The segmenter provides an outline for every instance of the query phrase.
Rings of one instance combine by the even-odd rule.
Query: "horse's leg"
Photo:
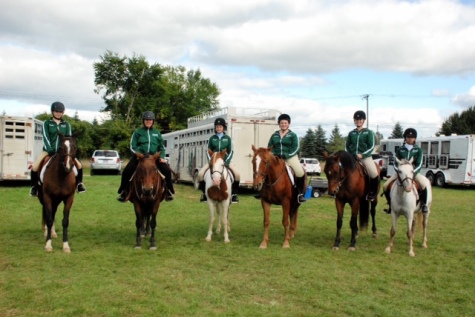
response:
[[[229,235],[228,230],[229,229],[228,220],[229,204],[227,200],[221,203],[221,209],[220,213],[222,218],[224,231],[224,242],[226,243],[230,243]]]
[[[263,210],[263,214],[264,218],[263,220],[264,230],[264,234],[263,239],[259,247],[259,248],[264,249],[266,249],[268,245],[269,237],[270,214],[270,203],[268,203],[261,199],[261,203]]]
[[[282,218],[282,224],[284,228],[284,242],[282,247],[285,248],[290,248],[290,235],[291,237],[290,230],[290,220],[289,222],[290,214],[291,203],[288,199],[284,199],[282,202],[283,217]]]
[[[375,218],[376,217],[376,213],[377,199],[372,202],[371,203],[371,207],[370,211],[372,219],[372,228],[373,238],[377,238],[378,237]]]
[[[290,217],[290,237],[291,239],[295,237],[296,232],[297,228],[297,224],[299,205],[297,204],[293,203],[291,204]]]
[[[155,236],[157,222],[156,219],[159,207],[159,203],[154,203],[153,207],[152,208],[152,213],[151,217],[149,216],[148,218],[150,221],[149,223],[151,231],[150,243],[150,247],[149,250],[157,250]]]
[[[356,241],[358,234],[358,220],[359,204],[359,200],[355,199],[352,204],[351,206],[351,210],[352,210],[350,222],[351,234],[351,238],[350,245],[348,249],[350,251],[355,251],[356,249]]]
[[[414,212],[412,211],[407,214],[407,224],[408,228],[407,229],[407,235],[409,243],[409,255],[412,257],[416,256],[415,255],[413,248],[414,231],[416,223],[415,224]]]
[[[53,225],[51,229],[51,237],[53,238],[57,238],[58,236],[55,230],[55,225],[53,222]],[[43,223],[43,230],[44,236],[46,239],[47,231],[47,227],[45,223]]]
[[[43,203],[43,215],[44,221],[46,225],[46,234],[45,241],[46,239],[45,250],[48,252],[52,252],[53,250],[52,244],[51,231],[54,221],[53,204],[52,200],[48,197],[45,197]]]
[[[141,245],[142,239],[141,232],[143,228],[143,221],[142,208],[138,203],[134,203],[134,207],[136,215],[136,244],[135,249],[141,249]]]
[[[335,201],[337,212],[337,221],[336,223],[337,229],[333,250],[339,250],[340,245],[341,241],[341,231],[343,220],[344,207],[344,203],[339,201],[337,198]]]
[[[392,224],[390,232],[390,240],[388,245],[385,250],[385,252],[389,254],[390,252],[391,254],[392,250],[394,243],[394,238],[396,233],[397,225],[397,219],[398,217],[395,212],[393,208],[392,210],[394,211],[391,213],[392,219]]]
[[[213,202],[210,201],[210,199],[208,199],[208,204],[210,213],[209,224],[208,233],[205,239],[206,241],[210,242],[212,239],[212,232],[214,220],[215,208],[216,208]],[[219,227],[219,222],[218,225]]]
[[[151,216],[148,212],[146,219],[146,225],[144,230],[145,234],[145,236],[147,236],[151,234]]]
[[[422,244],[423,248],[427,248],[428,247],[427,242],[427,234],[428,218],[430,213],[421,214],[423,213],[419,214],[419,217],[423,217],[422,221],[423,231],[423,240]]]
[[[71,251],[68,242],[68,238],[69,218],[70,212],[74,199],[74,194],[68,197],[64,202],[63,215],[62,225],[63,229],[63,249],[62,249],[64,253],[70,253]]]

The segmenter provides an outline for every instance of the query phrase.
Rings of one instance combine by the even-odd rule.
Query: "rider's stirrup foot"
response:
[[[424,214],[428,213],[429,209],[428,209],[427,205],[423,204],[421,210],[422,208],[422,213]]]
[[[77,187],[77,191],[78,193],[82,193],[86,192],[86,189],[84,184],[82,183],[78,183]]]
[[[166,201],[172,201],[174,199],[173,194],[169,191],[167,191],[165,198]]]
[[[383,212],[387,214],[391,214],[391,209],[389,208],[387,209],[383,209]]]
[[[38,195],[38,188],[37,190],[36,186],[32,186],[30,190],[29,196],[30,195],[32,197],[37,197]]]
[[[234,195],[231,196],[231,203],[239,203],[239,201],[238,196],[234,194]]]
[[[117,200],[120,202],[124,202],[122,203],[126,202],[126,192],[124,191],[122,191],[117,198]]]
[[[297,199],[298,201],[298,203],[302,203],[307,201],[302,194],[299,194]]]
[[[368,194],[366,198],[367,201],[374,201],[375,199],[375,195],[373,194]]]
[[[207,200],[207,196],[204,194],[203,193],[200,199],[200,202],[206,202]]]

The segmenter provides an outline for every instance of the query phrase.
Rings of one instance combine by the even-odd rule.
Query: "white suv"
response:
[[[300,162],[307,174],[315,174],[318,176],[320,176],[321,172],[321,168],[318,159],[314,158],[302,158],[301,157]]]
[[[114,171],[118,174],[121,174],[122,163],[118,152],[114,150],[95,150],[92,156],[90,166],[90,172],[92,176],[97,170],[106,171]]]

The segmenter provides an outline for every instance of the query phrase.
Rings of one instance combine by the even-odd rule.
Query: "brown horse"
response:
[[[155,234],[156,224],[156,218],[160,204],[163,200],[165,196],[162,176],[156,166],[156,161],[160,156],[160,151],[154,155],[147,157],[140,153],[135,153],[139,161],[137,168],[131,181],[130,190],[130,201],[134,204],[134,208],[136,216],[136,249],[141,249],[142,238],[151,232],[150,243],[150,250],[156,250]]]
[[[351,215],[350,226],[352,231],[350,245],[348,250],[353,251],[356,249],[356,239],[358,235],[358,231],[357,218],[359,213],[359,225],[360,229],[366,229],[369,221],[369,203],[366,199],[366,195],[368,188],[369,179],[365,174],[362,164],[359,164],[353,156],[345,151],[339,151],[329,156],[325,151],[324,155],[326,162],[324,170],[328,180],[328,193],[335,197],[335,201],[337,212],[337,231],[333,249],[338,250],[340,246],[341,238],[341,230],[345,204],[348,203],[351,207]],[[373,237],[377,238],[377,231],[375,221],[375,214],[377,203],[377,197],[371,204],[372,227]],[[379,174],[379,166],[377,165],[378,172]]]
[[[76,184],[76,179],[74,171],[75,165],[75,159],[77,148],[76,138],[77,132],[72,136],[64,136],[59,131],[60,144],[58,152],[39,168],[43,175],[43,181],[38,193],[38,197],[42,205],[43,223],[43,228],[46,223],[46,241],[45,250],[49,252],[53,252],[52,241],[52,232],[56,213],[58,206],[62,201],[64,205],[62,225],[63,229],[63,252],[67,253],[71,252],[68,242],[69,215],[74,199]]]
[[[253,189],[260,191],[260,197],[264,215],[264,235],[263,240],[260,245],[260,248],[267,248],[269,238],[270,210],[271,204],[282,205],[283,215],[282,222],[285,232],[285,236],[283,248],[290,248],[290,239],[294,237],[297,227],[297,223],[298,209],[300,205],[297,200],[298,193],[298,189],[293,186],[290,178],[287,172],[285,161],[275,156],[270,152],[271,148],[256,148],[252,144],[252,149],[254,153],[252,161],[254,174]]]

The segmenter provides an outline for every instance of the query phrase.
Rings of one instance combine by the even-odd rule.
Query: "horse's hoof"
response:
[[[157,249],[157,247],[155,246],[153,246],[148,249],[152,251],[158,250]]]
[[[375,239],[379,238],[378,237],[378,234],[374,233],[373,233],[372,237]]]
[[[391,252],[391,247],[387,247],[385,250],[385,253],[390,254]]]
[[[227,244],[231,242],[232,241],[228,240],[230,239],[226,240],[223,242]]]
[[[211,237],[206,237],[205,239],[207,242],[211,242],[212,241]]]
[[[45,251],[48,252],[53,252],[53,248],[51,247],[45,247]]]
[[[57,233],[53,233],[51,234],[52,238],[57,238],[58,237]]]
[[[339,250],[339,247],[335,246],[333,246],[332,250],[337,251]]]
[[[350,247],[349,246],[348,251],[353,251],[351,252],[356,251],[356,247]]]
[[[63,248],[63,253],[70,254],[71,253],[71,249],[69,248]]]
[[[428,248],[427,244],[425,243],[423,243],[422,246],[424,248]]]
[[[135,246],[136,251],[137,250],[140,250],[141,248],[141,246]]]
[[[290,245],[289,244],[285,244],[281,247],[283,248],[287,248],[285,249],[290,248]]]
[[[409,254],[411,257],[415,257],[415,253],[412,251],[410,251]]]
[[[267,249],[267,244],[261,243],[262,244],[258,247],[261,249]]]

